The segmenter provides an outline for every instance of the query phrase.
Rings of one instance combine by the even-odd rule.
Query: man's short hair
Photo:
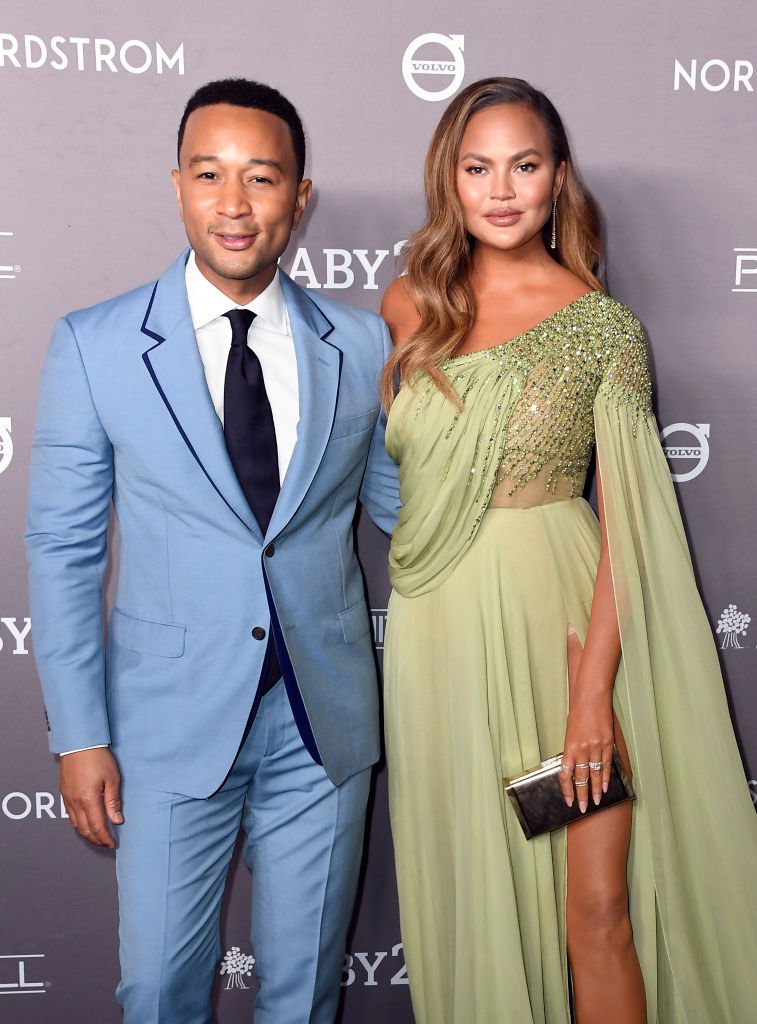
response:
[[[293,104],[276,89],[265,84],[241,78],[230,78],[207,83],[199,88],[190,98],[186,105],[178,130],[177,159],[180,159],[180,153],[187,121],[191,113],[198,108],[220,104],[224,104],[265,111],[278,117],[286,123],[289,128],[297,166],[298,180],[302,180],[304,174],[306,147],[302,122]]]

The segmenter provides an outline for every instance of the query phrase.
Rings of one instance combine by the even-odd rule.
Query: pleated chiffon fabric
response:
[[[384,657],[390,807],[400,894],[401,923],[415,1016],[419,1024],[570,1024],[565,926],[566,831],[527,841],[504,794],[501,781],[562,750],[568,705],[567,639],[570,628],[585,640],[599,553],[599,522],[581,494],[594,443],[600,470],[623,657],[615,682],[614,707],[629,750],[636,792],[628,872],[631,914],[652,1024],[744,1024],[753,1019],[757,952],[757,825],[732,730],[712,634],[697,591],[674,491],[653,416],[644,337],[637,320],[624,306],[594,291],[506,344],[447,360],[442,369],[462,401],[459,410],[426,378],[402,388],[389,417],[386,446],[400,466],[402,510],[389,555],[392,584]]]

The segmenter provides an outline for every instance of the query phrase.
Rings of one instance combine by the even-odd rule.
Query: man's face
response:
[[[278,259],[288,243],[291,232],[297,226],[312,191],[309,179],[298,182],[296,161],[288,124],[278,117],[265,111],[218,103],[194,110],[187,120],[179,158],[181,167],[172,174],[181,217],[190,243],[195,252],[198,267],[208,280],[239,304],[245,304],[262,292],[273,279]]]

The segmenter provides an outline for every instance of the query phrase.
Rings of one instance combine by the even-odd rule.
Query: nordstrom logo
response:
[[[70,68],[79,71],[143,73],[151,70],[158,74],[174,70],[180,75],[184,75],[184,44],[180,43],[171,54],[159,42],[149,43],[136,39],[129,39],[119,45],[110,39],[81,36],[69,37],[55,35],[48,39],[32,34],[17,37],[8,33],[0,33],[0,68],[12,67],[35,70],[44,67],[62,71]]]

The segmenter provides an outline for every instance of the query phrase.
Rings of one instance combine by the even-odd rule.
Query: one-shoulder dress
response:
[[[567,637],[571,629],[585,639],[599,554],[599,521],[581,494],[595,444],[602,485],[614,591],[623,652],[614,688],[614,707],[628,746],[636,791],[628,872],[631,918],[646,987],[650,1024],[746,1024],[757,1019],[757,824],[731,724],[712,633],[697,590],[682,523],[652,409],[645,340],[639,322],[628,309],[600,292],[591,292],[505,344],[450,358],[440,367],[461,401],[455,406],[425,375],[403,387],[391,408],[385,440],[399,468],[402,506],[390,553],[391,594],[385,647],[385,719],[392,831],[397,865],[402,933],[417,1024],[569,1024],[571,1018],[566,943],[566,829],[527,841],[503,791],[503,780],[562,750],[567,713]]]

